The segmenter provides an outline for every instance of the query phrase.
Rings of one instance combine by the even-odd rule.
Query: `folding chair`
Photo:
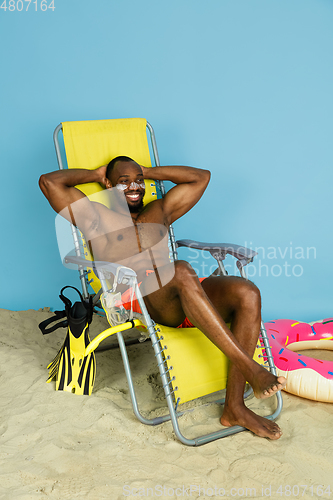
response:
[[[75,255],[65,256],[64,262],[78,267],[82,289],[82,293],[86,300],[90,297],[88,286],[92,287],[95,293],[94,301],[104,297],[102,305],[111,326],[86,345],[82,359],[92,353],[103,340],[112,335],[117,337],[123,361],[134,412],[137,418],[144,424],[155,425],[171,420],[176,435],[181,442],[187,445],[197,446],[247,429],[239,426],[224,428],[212,433],[191,439],[185,437],[180,430],[178,419],[182,413],[178,405],[226,388],[228,365],[227,357],[218,349],[196,328],[172,328],[157,324],[150,318],[137,281],[136,273],[131,269],[109,262],[94,261],[82,234],[75,226],[71,226],[75,250]],[[145,119],[121,119],[80,122],[64,122],[55,129],[54,138],[57,157],[60,169],[65,168],[59,138],[59,131],[63,132],[68,168],[84,168],[93,169],[105,164],[118,155],[125,155],[148,167],[151,163],[147,134],[148,133],[155,166],[160,166],[153,128]],[[155,354],[169,411],[165,416],[148,419],[143,416],[139,409],[126,348],[123,332],[133,328],[144,329],[149,337]],[[175,241],[173,227],[169,228],[170,256],[177,261],[177,247],[183,246],[208,251],[217,261],[219,274],[227,275],[223,262],[228,253],[237,259],[237,266],[242,277],[246,279],[245,266],[252,261],[256,253],[251,250],[236,245],[203,243],[186,240]],[[110,277],[115,277],[115,284],[125,284],[133,289],[142,311],[142,316],[138,318],[119,320],[123,310],[108,307],[105,298],[116,290],[110,288]],[[259,363],[265,364],[275,376],[276,372],[264,325],[262,322],[259,344],[254,357]],[[146,187],[145,204],[155,199],[159,191],[163,197],[165,192],[163,182],[145,181]],[[91,199],[103,202],[102,186],[96,185],[81,185],[77,186]],[[265,418],[275,421],[282,409],[282,398],[279,391],[276,395],[276,410]],[[253,391],[251,389],[244,394],[245,399]],[[219,403],[224,404],[222,398]]]

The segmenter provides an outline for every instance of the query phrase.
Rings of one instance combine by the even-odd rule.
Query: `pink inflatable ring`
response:
[[[292,320],[282,319],[265,323],[265,325],[272,350],[272,353],[278,374],[286,377],[287,381],[285,389],[288,392],[303,397],[323,402],[333,402],[333,362],[311,358],[294,352],[306,349],[322,349],[333,350],[333,317],[315,322],[309,324]]]

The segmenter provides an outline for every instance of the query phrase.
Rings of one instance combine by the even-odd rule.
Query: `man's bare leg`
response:
[[[265,398],[271,396],[284,387],[286,381],[284,377],[276,377],[252,360],[252,356],[250,356],[227,327],[219,312],[208,298],[191,266],[186,261],[176,261],[175,266],[175,276],[168,284],[161,289],[145,297],[147,308],[152,318],[157,322],[170,326],[178,326],[187,316],[193,324],[199,328],[215,345],[225,353],[253,388],[255,396],[259,398]]]
[[[224,320],[231,323],[231,330],[238,341],[252,358],[257,343],[261,320],[261,300],[259,290],[250,282],[238,277],[209,277],[202,283],[202,287]],[[235,364],[231,362],[229,370],[225,404],[221,420],[223,426],[240,425],[247,428],[262,437],[277,439],[281,436],[281,430],[277,424],[255,414],[245,406],[243,397],[246,381],[244,376]]]

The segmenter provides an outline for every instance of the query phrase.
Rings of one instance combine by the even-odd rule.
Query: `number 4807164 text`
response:
[[[55,9],[54,0],[50,2],[46,0],[4,0],[0,6],[0,10],[1,9],[6,12],[7,11],[13,12],[14,11],[28,11],[31,3],[30,10],[39,11],[37,10],[44,11],[50,10],[54,11]]]

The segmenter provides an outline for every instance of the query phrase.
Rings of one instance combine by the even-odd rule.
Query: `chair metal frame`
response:
[[[170,371],[167,367],[164,352],[165,348],[162,344],[163,337],[159,335],[160,327],[150,318],[139,288],[135,271],[122,267],[119,271],[119,265],[108,262],[89,261],[89,265],[93,266],[95,274],[100,280],[103,292],[109,291],[107,280],[110,274],[118,277],[118,283],[122,283],[133,287],[143,314],[144,324],[147,328],[157,362],[168,407],[169,413],[163,416],[150,419],[144,417],[140,412],[136,395],[125,342],[122,331],[138,325],[141,321],[135,320],[121,327],[112,327],[101,333],[87,347],[85,352],[94,341],[94,347],[109,335],[116,334],[123,362],[134,413],[139,421],[147,425],[156,425],[171,420],[175,434],[183,444],[191,446],[198,446],[248,429],[240,426],[235,426],[221,429],[215,432],[191,439],[185,437],[180,430],[178,419],[184,412],[178,411],[178,400],[175,404],[173,387],[174,379],[170,375]],[[251,250],[236,245],[201,243],[188,240],[180,240],[176,242],[172,225],[169,230],[171,248],[174,260],[178,260],[177,247],[184,246],[209,251],[218,263],[219,274],[227,275],[223,262],[227,254],[233,255],[237,260],[237,266],[242,277],[247,279],[244,267],[253,260],[256,253]],[[89,298],[88,283],[87,261],[82,254],[80,246],[80,236],[76,227],[72,225],[72,231],[75,248],[76,257],[71,256],[65,257],[65,262],[77,265],[84,297]],[[266,352],[268,369],[276,376],[276,371],[264,323],[261,321],[261,337]],[[59,133],[62,128],[62,123],[56,127],[53,134],[59,169],[65,169],[61,156],[59,140]],[[160,165],[154,131],[151,125],[147,121],[147,128],[150,134],[151,143],[156,167]],[[265,417],[270,420],[275,420],[281,412],[283,403],[281,392],[276,393],[276,409],[272,414]],[[165,193],[165,189],[162,181],[158,182],[163,197]],[[252,388],[244,394],[244,399],[252,393]],[[222,404],[226,400],[222,399],[215,402]]]

